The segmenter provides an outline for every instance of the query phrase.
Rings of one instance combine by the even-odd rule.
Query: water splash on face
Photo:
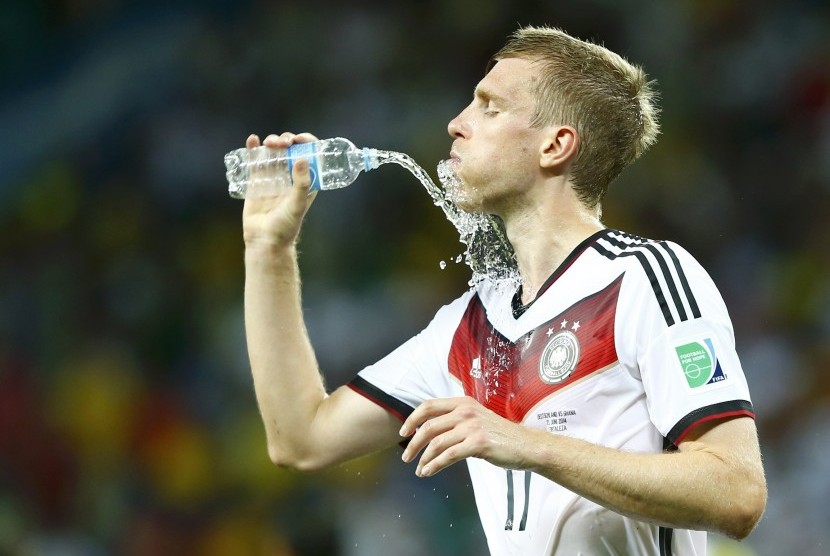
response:
[[[451,161],[445,160],[438,164],[438,177],[444,189],[437,186],[426,172],[406,154],[390,151],[378,151],[379,164],[394,162],[409,170],[422,184],[430,195],[435,205],[441,208],[448,219],[458,231],[460,240],[466,247],[463,257],[465,262],[472,270],[472,276],[469,284],[473,286],[487,278],[497,285],[503,284],[511,288],[520,280],[513,251],[500,220],[494,216],[464,211],[457,206],[458,201],[464,201],[466,193],[452,167]]]

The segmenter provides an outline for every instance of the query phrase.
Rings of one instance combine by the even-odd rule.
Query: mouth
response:
[[[450,160],[453,165],[457,165],[461,162],[461,158],[458,153],[454,150],[453,149],[450,153]]]

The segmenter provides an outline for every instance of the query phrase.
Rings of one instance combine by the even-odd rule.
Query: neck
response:
[[[545,281],[580,243],[604,227],[600,220],[598,209],[592,210],[587,208],[574,196],[559,203],[557,200],[533,204],[525,209],[503,217],[508,238],[515,252],[522,283],[522,303],[526,304],[532,301]]]

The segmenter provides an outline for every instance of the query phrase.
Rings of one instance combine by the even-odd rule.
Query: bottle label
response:
[[[291,175],[293,184],[293,166],[295,161],[303,159],[307,159],[309,163],[309,171],[311,180],[310,191],[318,191],[321,189],[320,178],[319,158],[317,155],[317,148],[318,142],[310,142],[306,143],[299,143],[291,145],[287,150],[289,176]]]

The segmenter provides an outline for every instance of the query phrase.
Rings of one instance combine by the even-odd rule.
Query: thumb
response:
[[[293,164],[292,175],[292,190],[291,192],[292,200],[300,212],[304,214],[316,196],[317,191],[311,192],[311,178],[308,159],[303,158],[298,160]]]

